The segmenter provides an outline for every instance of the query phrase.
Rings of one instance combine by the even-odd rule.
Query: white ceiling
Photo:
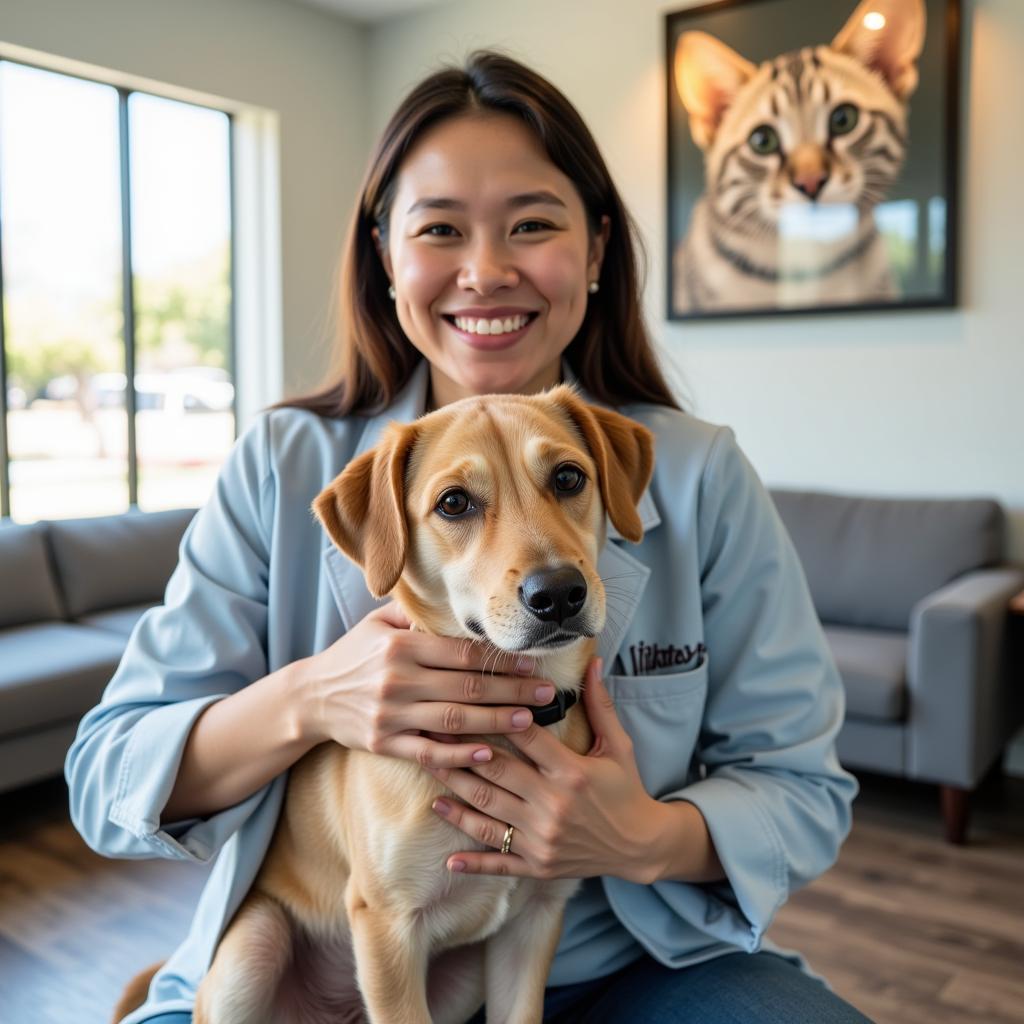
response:
[[[362,23],[373,23],[420,9],[437,6],[449,0],[292,0],[311,6],[322,8]]]

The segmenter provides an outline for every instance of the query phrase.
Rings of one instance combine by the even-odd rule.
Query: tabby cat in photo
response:
[[[684,312],[862,303],[897,299],[884,240],[877,230],[873,210],[899,175],[907,147],[907,103],[919,80],[916,64],[924,42],[926,16],[923,0],[863,0],[830,45],[807,47],[755,66],[717,39],[701,31],[682,34],[675,52],[675,76],[694,140],[705,155],[705,190],[694,208],[686,236],[675,253],[673,308]],[[797,240],[780,229],[782,219],[805,213],[815,219],[829,213],[844,215],[842,231]]]

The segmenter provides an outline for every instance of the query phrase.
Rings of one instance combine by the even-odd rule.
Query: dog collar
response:
[[[574,692],[568,691],[557,691],[554,700],[545,706],[531,708],[535,724],[543,726],[554,724],[564,719],[568,710],[577,702],[578,698]]]

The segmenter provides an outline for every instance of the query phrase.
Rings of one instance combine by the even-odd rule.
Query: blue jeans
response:
[[[766,952],[751,954],[737,952],[681,969],[668,968],[646,955],[607,977],[572,985],[548,988],[545,998],[544,1024],[691,1024],[847,1024],[871,1024],[870,1019],[830,991],[825,985],[782,957]],[[484,1017],[481,1011],[469,1024],[482,1024]]]
[[[871,1024],[871,1020],[786,959],[769,952],[749,953],[727,954],[698,965],[676,970],[667,968],[646,955],[612,975],[579,984],[548,988],[545,998],[544,1024],[685,1024],[698,1021],[703,1024]],[[191,1014],[173,1013],[151,1018],[147,1024],[191,1024]],[[481,1010],[468,1024],[484,1024],[484,1014]]]

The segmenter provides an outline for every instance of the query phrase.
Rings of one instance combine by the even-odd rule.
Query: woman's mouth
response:
[[[466,317],[442,314],[443,318],[461,338],[474,348],[482,350],[498,350],[513,344],[523,336],[540,313],[533,312],[498,318]]]

